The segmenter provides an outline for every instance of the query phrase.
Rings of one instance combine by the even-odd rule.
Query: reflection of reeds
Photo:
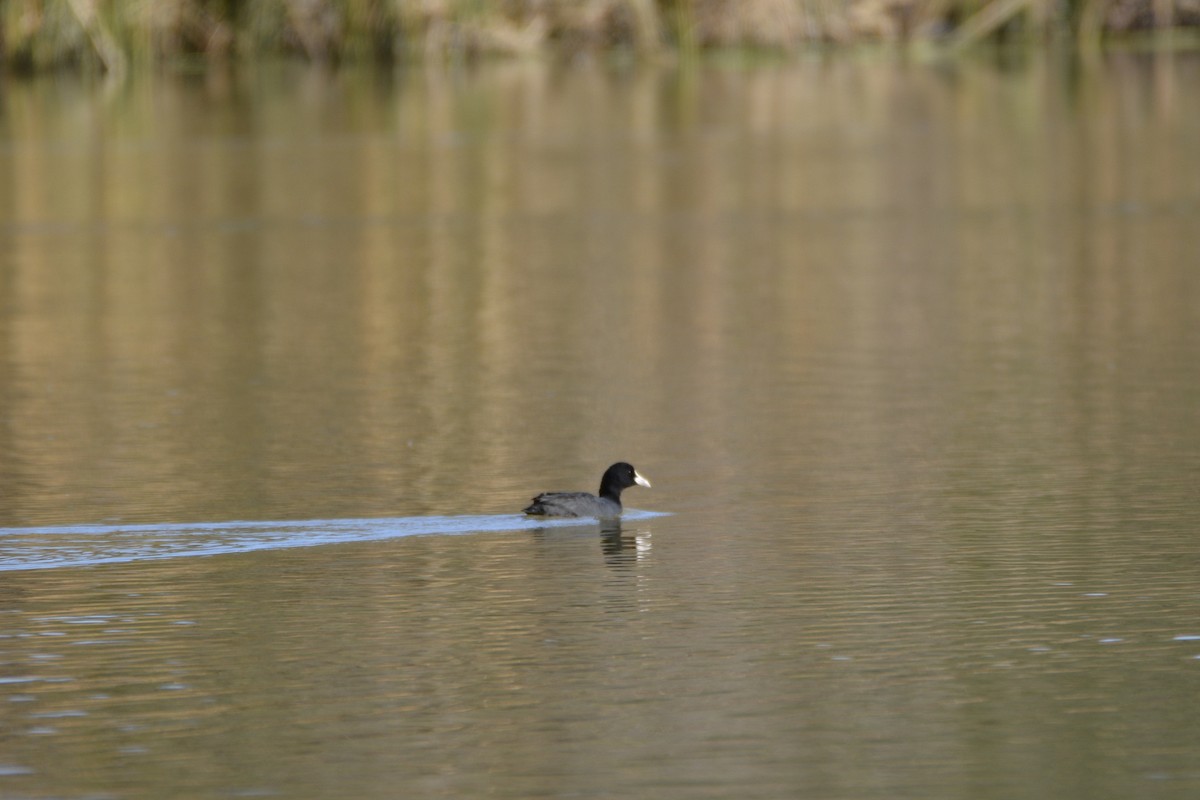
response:
[[[800,60],[782,69],[608,69],[596,63],[559,71],[548,59],[513,61],[463,76],[454,70],[328,71],[274,66],[250,81],[140,81],[96,104],[71,81],[11,81],[4,108],[21,140],[1,162],[0,220],[0,524],[46,524],[37,520],[276,519],[312,488],[326,516],[499,512],[529,498],[529,465],[571,463],[586,487],[597,453],[650,453],[726,477],[751,450],[778,468],[778,488],[856,453],[888,453],[904,477],[921,448],[944,447],[948,478],[972,476],[997,435],[971,404],[1021,396],[1013,385],[1037,388],[1014,408],[1032,441],[1064,442],[1063,461],[1121,470],[1134,443],[1165,441],[1187,480],[1200,439],[1189,391],[1146,391],[1156,376],[1183,383],[1188,345],[1158,346],[1194,335],[1195,289],[1191,208],[1200,156],[1189,137],[1200,115],[1189,95],[1187,61],[1118,55],[1066,78],[1055,54],[1032,54],[1019,71],[971,58],[954,70],[896,70],[892,59]],[[1113,367],[1132,347],[1147,363]],[[1008,446],[1018,469],[1029,469],[1020,446]],[[855,420],[827,432],[811,420]],[[779,433],[793,419],[804,433]]]
[[[1000,36],[1041,36],[1053,29],[1072,33],[1087,45],[1094,45],[1107,32],[1200,25],[1200,2],[1192,0],[1012,0],[541,0],[318,0],[156,0],[147,3],[118,0],[6,0],[0,4],[0,59],[11,68],[36,69],[67,65],[95,65],[111,72],[123,72],[129,60],[196,54],[208,56],[297,53],[313,60],[465,56],[618,47],[649,51],[668,46],[684,53],[719,47],[790,49],[809,43],[893,40],[945,39],[957,47]]]

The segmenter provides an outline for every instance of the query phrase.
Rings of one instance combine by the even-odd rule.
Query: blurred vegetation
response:
[[[872,41],[933,42],[956,49],[985,41],[1060,37],[1093,47],[1110,34],[1138,30],[1169,31],[1200,26],[1200,0],[1,0],[0,10],[0,61],[10,69],[34,71],[73,65],[122,72],[133,62],[195,56],[212,59],[295,53],[316,61],[463,57],[555,51],[568,53],[609,48],[690,53],[706,49],[737,47],[785,51],[811,45]]]

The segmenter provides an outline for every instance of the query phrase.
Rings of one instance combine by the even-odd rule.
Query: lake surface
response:
[[[1122,54],[1091,62],[1034,58],[937,66],[882,58],[672,66],[528,63],[386,73],[275,67],[89,86],[63,77],[5,83],[0,112],[0,797],[812,798],[850,800],[1197,798],[1200,788],[1200,224],[1200,56]],[[631,460],[655,487],[628,489],[623,523],[534,524],[517,513],[539,490],[590,489],[613,460]]]

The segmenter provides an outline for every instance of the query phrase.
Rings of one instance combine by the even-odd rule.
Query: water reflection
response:
[[[882,65],[800,63],[785,69],[558,73],[532,63],[456,77],[437,73],[321,76],[296,93],[292,74],[262,74],[252,84],[146,82],[102,103],[68,82],[18,82],[6,89],[0,157],[0,216],[9,245],[0,255],[0,400],[5,406],[0,513],[8,523],[308,518],[500,512],[529,489],[531,465],[594,464],[603,452],[710,466],[704,484],[761,462],[774,474],[805,468],[824,431],[850,430],[853,447],[874,448],[894,423],[872,401],[888,396],[913,449],[932,434],[963,451],[985,451],[1010,414],[1032,418],[1029,434],[1102,450],[1126,421],[1148,419],[1132,386],[1163,386],[1196,347],[1191,230],[1194,110],[1173,89],[1196,81],[1194,60],[1117,57],[1081,91],[1052,64],[1034,60],[1003,74],[979,64],[944,73]],[[915,418],[926,397],[946,428],[930,432]],[[835,418],[781,437],[778,419],[827,419]],[[1172,404],[1168,427],[1188,437],[1183,404]],[[994,402],[1023,396],[1025,407]]]
[[[637,525],[627,529],[619,519],[608,521],[601,527],[601,547],[606,563],[611,567],[629,569],[650,556],[652,547],[652,531],[648,525]]]
[[[866,60],[640,70],[527,64],[457,73],[232,74],[227,84],[148,80],[100,100],[69,81],[7,82],[0,104],[0,547],[9,570],[0,584],[0,694],[12,719],[0,793],[24,796],[306,794],[405,796],[905,797],[1039,796],[1074,799],[1196,795],[1194,692],[1197,608],[1200,301],[1195,187],[1200,59],[1122,56],[1072,76],[1036,57],[999,71],[982,61],[939,69]],[[592,485],[594,466],[621,458],[644,465],[657,487],[647,501],[678,514],[554,528],[515,513],[541,486]]]

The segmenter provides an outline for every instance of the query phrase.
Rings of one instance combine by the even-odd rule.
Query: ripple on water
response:
[[[373,541],[424,535],[456,535],[596,525],[596,519],[580,518],[544,520],[508,514],[486,515],[284,521],[113,525],[90,525],[0,529],[0,571],[63,568],[173,558],[218,555],[254,551]],[[65,624],[104,624],[114,621],[105,616],[58,619]],[[631,510],[625,512],[624,519],[633,521],[667,515],[665,513]]]
[[[36,772],[31,768],[18,765],[8,764],[0,764],[0,777],[8,777],[30,775]]]

